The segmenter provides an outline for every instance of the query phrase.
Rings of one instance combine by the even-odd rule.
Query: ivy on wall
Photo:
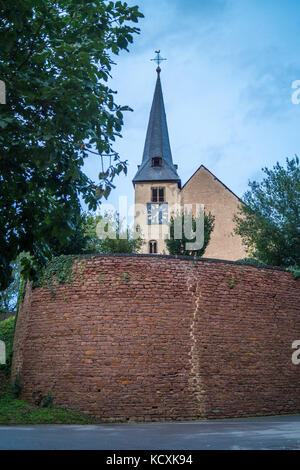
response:
[[[71,283],[73,279],[73,269],[74,260],[78,257],[75,255],[62,255],[52,259],[48,264],[41,272],[38,280],[35,282],[33,287],[48,287],[54,295],[55,294],[54,285],[60,284]]]
[[[75,260],[80,260],[80,255],[60,255],[60,256],[53,258],[48,264],[40,273],[38,280],[34,282],[33,287],[47,287],[55,296],[55,291],[54,286],[60,284],[72,283],[73,280],[76,275],[73,265]],[[249,258],[245,258],[237,261],[237,264],[254,266],[260,268],[264,268],[266,265],[258,260]],[[79,265],[79,271],[77,274],[82,280],[85,267],[86,259],[83,259]],[[287,270],[293,273],[295,280],[300,276],[299,269],[291,269],[287,268]],[[123,273],[124,280],[128,282],[130,278],[127,273]],[[194,259],[194,263],[196,267],[199,261],[194,258]],[[94,255],[89,257],[93,259]],[[234,286],[230,284],[231,289]],[[98,281],[101,282],[102,278]]]

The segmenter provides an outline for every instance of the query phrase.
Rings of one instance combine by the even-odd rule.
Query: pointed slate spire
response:
[[[157,70],[157,78],[153,100],[150,115],[147,131],[143,155],[142,163],[139,167],[137,172],[133,180],[133,183],[144,181],[177,181],[180,185],[180,179],[177,173],[177,168],[173,163],[168,131],[166,116],[160,78],[160,68],[158,65]],[[160,158],[161,166],[153,166],[153,158]]]
[[[166,117],[163,98],[160,77],[160,73],[158,73],[154,95],[151,109],[146,138],[143,156],[143,162],[150,158],[159,157],[163,158],[172,164],[172,158],[167,126]]]

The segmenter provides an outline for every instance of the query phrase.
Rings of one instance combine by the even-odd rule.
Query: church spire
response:
[[[147,131],[142,161],[134,178],[132,183],[144,181],[177,181],[180,185],[180,179],[177,173],[177,168],[173,163],[168,131],[166,116],[162,91],[160,76],[161,69],[158,64],[164,59],[159,55],[160,51],[156,51],[157,55],[154,60],[158,63],[157,72],[157,78],[152,105],[150,115]]]

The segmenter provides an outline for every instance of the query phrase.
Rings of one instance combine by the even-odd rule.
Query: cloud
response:
[[[135,112],[126,114],[122,140],[116,142],[116,149],[120,152],[121,158],[129,161],[128,177],[122,176],[116,180],[117,188],[111,193],[110,201],[115,201],[120,194],[127,194],[133,202],[133,188],[131,181],[141,160],[152,98],[156,79],[155,64],[149,60],[154,57],[154,50],[159,48],[167,61],[163,63],[161,76],[174,163],[179,164],[179,174],[184,182],[203,163],[222,181],[240,197],[247,189],[248,179],[257,179],[263,166],[271,167],[278,161],[284,162],[285,158],[299,152],[300,107],[291,103],[291,81],[300,79],[299,50],[299,31],[300,3],[289,0],[284,2],[249,0],[142,0],[138,1],[130,0],[131,4],[138,4],[146,19],[140,21],[141,35],[135,38],[129,54],[125,52],[116,57],[117,64],[112,70],[113,78],[110,84],[112,88],[118,90],[117,103],[130,105]],[[85,167],[92,178],[99,173],[97,160],[90,160]]]

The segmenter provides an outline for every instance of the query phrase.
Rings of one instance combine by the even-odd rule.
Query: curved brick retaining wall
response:
[[[22,396],[31,402],[37,402],[49,392],[57,405],[65,405],[108,420],[142,420],[187,419],[261,415],[300,412],[300,365],[292,365],[292,342],[300,338],[299,284],[290,273],[280,270],[239,265],[224,261],[180,259],[161,256],[117,256],[88,257],[75,262],[76,277],[71,284],[61,284],[55,287],[56,296],[47,287],[31,289],[28,285],[17,323],[13,363],[13,380],[18,371],[24,384]]]

